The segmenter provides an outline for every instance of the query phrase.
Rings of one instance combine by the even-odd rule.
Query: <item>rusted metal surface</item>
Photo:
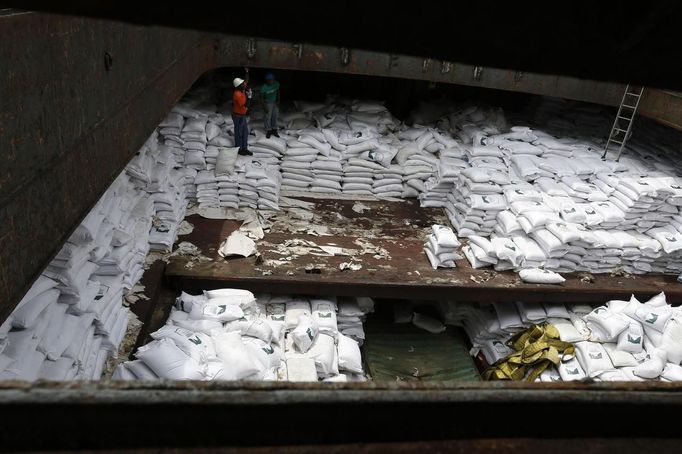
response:
[[[350,50],[331,46],[293,43],[273,40],[246,38],[235,36],[219,36],[218,64],[225,66],[244,66],[367,75],[429,81],[552,96],[607,105],[618,105],[626,85],[568,77],[485,67],[445,61],[434,61],[424,58],[354,49]]]
[[[647,88],[644,92],[638,108],[638,113],[677,130],[682,130],[682,93]]]
[[[652,383],[581,384],[577,383],[448,383],[416,382],[335,384],[167,382],[151,383],[107,382],[21,385],[0,384],[0,399],[4,413],[11,416],[3,420],[0,431],[4,449],[36,449],[217,446],[237,446],[350,443],[355,442],[403,442],[452,439],[613,437],[620,436],[658,438],[680,437],[678,418],[668,416],[682,405],[682,388],[679,384]],[[617,426],[604,423],[615,419],[614,415],[633,415],[617,419]]]
[[[24,292],[114,178],[118,174],[170,108],[200,74],[214,65],[213,47],[196,33],[157,28],[146,28],[111,22],[34,14],[0,15],[0,111],[0,285],[0,319],[4,320]],[[110,70],[105,69],[105,52],[111,56]]]
[[[338,402],[367,396],[374,402],[404,401],[409,402],[425,399],[435,401],[445,398],[462,402],[479,401],[493,401],[503,398],[508,401],[521,402],[543,401],[562,402],[566,401],[587,402],[600,401],[615,403],[630,401],[640,403],[672,396],[671,405],[682,402],[682,382],[643,381],[639,382],[527,382],[493,381],[468,382],[460,381],[396,381],[339,383],[328,382],[208,381],[179,381],[167,380],[145,381],[103,381],[90,382],[44,382],[0,381],[1,402],[6,404],[41,400],[47,403],[64,403],[70,401],[86,405],[92,403],[137,402],[149,405],[163,403],[166,396],[175,395],[174,402],[187,403],[212,395],[205,403],[211,405],[254,403],[313,402],[324,396],[324,402]],[[146,394],[146,398],[136,400]]]
[[[545,439],[511,438],[495,439],[469,439],[391,443],[375,443],[369,442],[346,444],[244,447],[224,447],[200,448],[201,452],[205,454],[219,453],[224,454],[317,454],[321,452],[328,454],[354,453],[359,454],[367,454],[448,453],[458,454],[483,453],[501,454],[506,453],[516,454],[520,452],[575,454],[619,453],[623,454],[649,452],[674,452],[679,450],[680,439],[644,438],[595,438],[581,439],[563,438]],[[142,454],[159,452],[159,448],[142,448],[131,451]],[[186,449],[163,448],[163,452],[168,454],[185,453]],[[80,453],[106,454],[120,452],[112,450],[103,450],[91,451],[87,450]],[[62,454],[68,451],[53,451],[53,454]]]
[[[434,299],[456,301],[546,301],[602,303],[610,299],[629,298],[632,293],[643,299],[665,290],[669,303],[682,304],[682,287],[674,276],[664,275],[629,276],[590,275],[591,279],[583,279],[585,273],[566,273],[566,282],[560,285],[523,284],[516,273],[471,268],[466,259],[457,262],[458,268],[433,270],[423,251],[424,240],[432,224],[447,222],[439,209],[420,209],[415,199],[402,202],[361,202],[372,209],[362,214],[352,211],[353,201],[309,199],[316,204],[310,224],[328,226],[330,236],[316,236],[306,232],[298,233],[299,224],[291,224],[291,215],[283,214],[263,240],[256,242],[261,257],[223,259],[216,254],[220,243],[239,226],[238,222],[206,219],[194,216],[189,219],[195,226],[193,233],[178,239],[196,244],[213,261],[187,265],[190,260],[181,256],[172,257],[165,274],[173,280],[177,288],[196,291],[210,288],[227,287],[244,288],[259,292],[348,295],[416,299]],[[283,261],[278,246],[295,239],[310,241],[318,245],[333,245],[358,251],[368,244],[387,251],[387,257],[370,253],[356,256],[363,268],[356,271],[338,269],[341,263],[351,261],[349,256],[296,255],[289,261]]]
[[[639,4],[635,14],[628,9],[614,8],[612,4],[578,1],[563,5],[560,14],[552,14],[543,8],[520,8],[514,2],[498,4],[493,10],[481,2],[448,2],[428,3],[415,8],[387,8],[384,3],[351,1],[338,4],[326,10],[293,7],[287,4],[276,5],[256,20],[234,20],[234,10],[215,8],[208,13],[195,5],[166,3],[162,9],[155,4],[140,4],[133,8],[125,8],[113,0],[83,1],[5,0],[5,5],[111,18],[145,24],[162,24],[231,34],[256,36],[298,43],[316,43],[353,49],[367,49],[379,52],[410,55],[455,62],[549,74],[568,74],[576,77],[610,81],[632,82],[655,87],[682,88],[682,69],[677,65],[682,9],[677,1],[657,0]]]

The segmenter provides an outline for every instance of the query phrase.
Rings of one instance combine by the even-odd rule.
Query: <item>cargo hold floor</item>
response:
[[[466,259],[458,261],[456,269],[432,269],[422,249],[431,225],[435,223],[450,224],[441,209],[421,208],[415,199],[400,202],[323,199],[302,199],[311,204],[308,209],[284,208],[272,218],[272,227],[262,240],[256,241],[260,257],[225,259],[218,256],[218,249],[222,241],[240,225],[240,221],[204,218],[194,214],[186,219],[195,227],[191,233],[180,236],[178,242],[187,241],[197,246],[211,261],[199,262],[193,256],[177,255],[171,257],[166,269],[166,275],[177,289],[197,290],[221,287],[237,287],[259,292],[341,295],[417,299],[436,299],[480,301],[524,301],[598,302],[616,298],[627,298],[633,293],[642,297],[665,291],[669,301],[678,304],[682,302],[682,287],[672,275],[619,276],[578,273],[565,274],[566,282],[560,285],[523,284],[515,272],[496,272],[491,269],[472,269]],[[342,249],[331,256],[319,248],[329,246]],[[359,269],[340,270],[343,263],[361,265]]]

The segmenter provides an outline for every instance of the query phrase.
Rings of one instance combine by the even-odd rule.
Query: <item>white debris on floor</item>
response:
[[[188,268],[193,268],[197,264],[213,261],[213,259],[204,255],[198,247],[189,241],[182,241],[176,245],[175,250],[171,253],[166,255],[167,257],[182,256],[186,260],[185,267]]]
[[[183,220],[180,224],[178,228],[177,234],[180,235],[187,235],[193,232],[194,231],[194,227],[191,223],[186,220]]]
[[[151,335],[155,341],[139,348],[135,355],[139,359],[121,363],[113,374],[112,379],[127,380],[167,378],[177,380],[214,380],[365,381],[360,347],[364,340],[363,322],[367,313],[373,311],[373,301],[367,298],[314,297],[309,299],[286,296],[264,295],[255,296],[248,291],[233,289],[206,290],[202,295],[193,296],[183,293],[178,298],[166,325]]]
[[[360,263],[354,262],[344,262],[339,265],[339,269],[342,271],[350,270],[353,271],[358,271],[362,269],[362,265]]]
[[[236,256],[247,257],[257,254],[256,243],[250,238],[240,231],[234,231],[229,235],[227,239],[222,242],[218,251],[219,255],[224,258]]]
[[[353,205],[352,210],[357,213],[361,214],[367,211],[371,210],[371,208],[366,205],[359,202]]]

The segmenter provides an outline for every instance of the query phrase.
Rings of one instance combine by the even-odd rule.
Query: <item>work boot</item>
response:
[[[273,130],[272,131],[272,135],[273,135],[278,138],[280,137],[277,130],[275,129]]]
[[[271,137],[272,133],[269,129],[266,133],[266,138],[269,139]]]
[[[238,155],[245,156],[252,156],[253,154],[252,152],[247,149],[241,149],[238,151]]]

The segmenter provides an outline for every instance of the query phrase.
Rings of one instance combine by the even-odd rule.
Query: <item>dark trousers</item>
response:
[[[232,117],[234,124],[234,129],[235,147],[237,147],[241,150],[245,150],[248,149],[248,133],[249,135],[247,117],[244,115],[234,114],[233,112]]]

